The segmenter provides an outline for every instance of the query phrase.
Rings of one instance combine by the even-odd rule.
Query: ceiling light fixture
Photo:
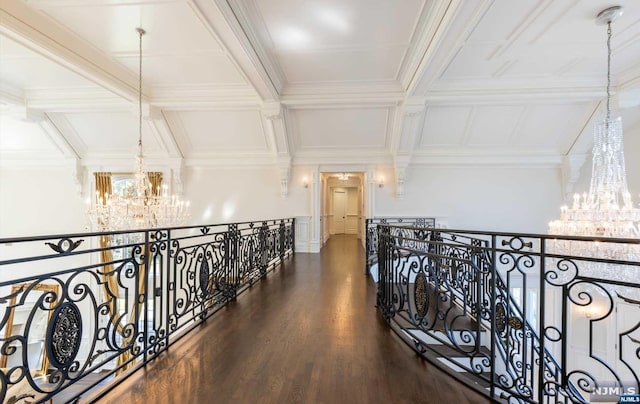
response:
[[[101,231],[162,228],[178,226],[184,224],[189,217],[189,202],[182,201],[178,195],[169,195],[167,185],[154,189],[148,174],[144,169],[142,134],[142,37],[146,33],[144,29],[138,27],[136,30],[139,36],[139,80],[138,103],[138,154],[136,158],[136,169],[133,189],[127,195],[109,194],[101,195],[97,192],[94,203],[89,208],[89,216],[93,224]]]
[[[640,209],[634,207],[627,185],[624,156],[622,122],[620,117],[611,118],[611,23],[622,14],[622,7],[616,6],[601,11],[596,18],[597,24],[607,24],[607,87],[606,114],[602,122],[596,125],[594,135],[592,174],[589,193],[574,194],[572,207],[562,206],[560,219],[549,222],[549,234],[560,235],[595,237],[634,238],[640,237]],[[630,244],[568,240],[555,240],[549,249],[553,253],[610,259],[635,261],[640,259],[640,247],[636,244]],[[605,277],[612,280],[630,281],[636,283],[640,281],[635,266],[617,265],[586,261],[580,263],[580,274],[584,276]]]

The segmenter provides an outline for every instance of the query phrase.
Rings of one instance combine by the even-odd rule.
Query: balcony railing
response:
[[[542,235],[472,232],[379,224],[377,228],[378,242],[378,288],[377,308],[394,331],[420,354],[461,380],[496,401],[552,403],[607,401],[618,402],[618,395],[640,393],[640,240],[592,239]]]
[[[377,224],[384,224],[420,228],[420,229],[436,227],[436,219],[432,217],[377,217],[375,218],[367,218],[365,227],[366,237],[366,242],[365,249],[366,253],[365,262],[365,274],[369,274],[370,268],[377,262],[378,252],[378,237]]]
[[[134,370],[152,360],[186,333],[260,279],[295,251],[294,218],[263,221],[125,232],[93,233],[0,240],[0,402],[42,402],[54,398],[56,402],[70,402],[82,397],[98,394],[105,385],[120,381]]]

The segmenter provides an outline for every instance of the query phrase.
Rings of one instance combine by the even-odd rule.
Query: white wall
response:
[[[86,230],[89,223],[85,216],[86,206],[75,185],[72,170],[68,168],[57,167],[42,169],[0,169],[0,238],[82,232]]]
[[[387,181],[383,188],[374,187],[375,199],[374,216],[446,216],[449,228],[546,233],[548,221],[557,217],[561,203],[560,172],[558,168],[438,167],[415,167],[408,169],[404,199],[396,199],[393,181]],[[311,186],[304,188],[304,178],[310,178],[309,167],[294,167],[291,172],[288,197],[281,198],[279,174],[275,168],[244,168],[232,169],[210,168],[186,168],[184,172],[184,195],[191,203],[191,224],[214,223],[298,216],[311,216]],[[70,168],[57,168],[45,170],[0,170],[0,237],[7,237],[84,231],[87,225],[84,200],[78,195]],[[636,197],[640,187],[639,170],[629,169],[630,185]],[[628,136],[629,149],[640,150],[640,136]],[[640,156],[634,160],[628,152],[628,167],[639,164]],[[386,169],[385,178],[393,179],[393,171]]]
[[[299,216],[311,216],[311,186],[305,188],[303,184],[303,178],[308,176],[307,170],[303,168],[294,168],[291,172],[288,197],[281,197],[280,178],[276,168],[240,168],[234,169],[212,168],[187,168],[185,172],[185,177],[183,182],[185,198],[191,202],[191,224],[222,223],[250,220],[272,219]]]
[[[476,167],[416,167],[407,169],[404,199],[395,198],[395,184],[385,183],[384,188],[376,188],[375,209],[375,216],[442,216],[447,218],[449,228],[475,230],[541,233],[547,233],[548,222],[560,214],[561,192],[560,172],[558,168],[524,168],[480,166]],[[394,178],[392,170],[388,169],[384,172],[385,178]]]

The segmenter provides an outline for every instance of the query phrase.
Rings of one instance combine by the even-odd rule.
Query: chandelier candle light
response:
[[[93,224],[101,231],[108,231],[173,227],[183,225],[189,217],[189,203],[182,200],[176,195],[169,195],[167,185],[154,189],[148,174],[144,169],[144,165],[142,141],[142,36],[146,33],[143,28],[136,28],[139,35],[139,82],[138,105],[139,109],[138,136],[138,154],[136,158],[136,164],[135,181],[133,189],[125,195],[111,194],[106,193],[102,196],[97,190],[93,206],[89,200],[89,216]]]
[[[627,185],[624,156],[622,122],[621,117],[611,118],[611,23],[622,14],[622,6],[616,6],[604,10],[597,15],[596,23],[607,25],[607,89],[606,112],[604,120],[595,127],[593,151],[592,174],[589,193],[574,194],[572,207],[562,206],[560,219],[549,222],[549,234],[625,238],[637,238],[640,234],[640,209],[634,207]],[[610,251],[611,256],[616,256],[615,251]]]

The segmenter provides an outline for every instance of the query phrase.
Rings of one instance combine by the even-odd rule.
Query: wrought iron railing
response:
[[[367,218],[365,226],[366,239],[365,248],[365,274],[369,274],[370,267],[377,261],[378,253],[378,241],[377,224],[388,224],[398,226],[403,226],[423,228],[431,228],[436,226],[436,220],[432,217],[380,217],[378,218]]]
[[[512,402],[560,403],[618,400],[614,393],[639,393],[640,386],[640,240],[587,239],[540,235],[473,232],[402,227],[382,224],[378,226],[378,309],[396,333],[419,353],[494,400]],[[623,252],[624,256],[614,257],[611,252]]]
[[[116,382],[156,357],[182,336],[264,276],[293,252],[295,243],[294,218],[265,221],[125,232],[93,233],[0,240],[0,403],[45,401],[53,397],[56,402],[70,402],[95,393],[106,384]]]

